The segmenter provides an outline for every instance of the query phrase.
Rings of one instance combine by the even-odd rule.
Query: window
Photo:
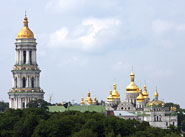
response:
[[[32,64],[32,51],[29,51],[29,54],[30,58],[29,56],[30,60],[30,64]]]
[[[15,88],[17,88],[17,76],[15,79]]]
[[[26,51],[23,51],[23,64],[26,64]]]
[[[166,126],[168,126],[168,122],[166,122]]]
[[[23,86],[21,87],[25,88],[26,86],[26,79],[27,78],[23,77]]]
[[[31,80],[31,87],[34,88],[34,77],[32,77]]]
[[[154,123],[156,120],[156,115],[154,115]]]
[[[23,101],[22,106],[23,110],[25,107],[25,103]]]

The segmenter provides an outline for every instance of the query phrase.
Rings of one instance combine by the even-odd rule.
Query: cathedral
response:
[[[26,106],[31,100],[42,99],[44,98],[44,93],[42,89],[40,87],[40,74],[41,70],[39,68],[37,63],[36,52],[36,44],[37,46],[36,40],[33,33],[28,26],[28,19],[26,15],[25,14],[24,22],[24,26],[18,34],[15,44],[16,56],[16,62],[12,71],[13,75],[13,85],[12,89],[8,92],[9,96],[9,108],[18,109],[22,109],[26,108]]]
[[[141,121],[145,121],[149,122],[150,125],[155,127],[166,128],[171,125],[177,126],[177,117],[176,108],[172,107],[173,108],[166,107],[164,102],[158,99],[159,95],[156,89],[154,96],[154,99],[150,100],[149,94],[148,94],[146,85],[144,85],[143,91],[142,93],[142,89],[138,87],[135,83],[134,79],[136,75],[132,72],[130,75],[131,80],[129,85],[126,88],[126,99],[123,101],[120,100],[120,96],[117,90],[116,82],[113,86],[114,88],[113,93],[110,89],[110,94],[107,99],[107,103],[105,105],[107,111],[111,111],[116,113],[119,112],[120,117],[124,117],[125,116],[121,116],[122,112],[129,112],[132,116],[134,113],[137,117],[137,120]]]

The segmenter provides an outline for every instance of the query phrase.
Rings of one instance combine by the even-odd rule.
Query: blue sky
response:
[[[96,96],[98,100],[106,100],[110,89],[116,80],[118,91],[121,95],[121,100],[125,100],[125,87],[129,84],[130,80],[129,76],[133,64],[136,77],[136,84],[143,87],[145,80],[151,100],[152,99],[157,85],[159,94],[159,98],[167,102],[171,101],[185,107],[184,95],[185,90],[183,87],[185,80],[185,53],[185,12],[184,8],[185,4],[184,0],[113,0],[43,0],[32,0],[28,1],[22,0],[7,0],[0,3],[0,35],[1,40],[0,61],[1,65],[0,78],[0,99],[8,102],[8,95],[7,93],[12,86],[12,75],[11,71],[15,62],[15,40],[23,25],[24,13],[26,9],[29,22],[29,26],[34,33],[37,40],[37,53],[38,63],[41,70],[41,87],[46,92],[45,96],[45,100],[49,100],[49,95],[53,95],[52,102],[72,101],[79,102],[82,96],[86,98],[89,89],[93,98]]]

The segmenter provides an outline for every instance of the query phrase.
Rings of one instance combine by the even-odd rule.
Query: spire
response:
[[[157,86],[156,89],[154,96],[156,101],[157,99],[158,101],[158,98],[159,94],[158,96]]]
[[[131,82],[134,82],[135,75],[133,71],[132,71],[130,75],[131,79]]]
[[[28,19],[26,14],[26,10],[25,13],[24,21],[23,24],[24,22],[24,27],[28,27]]]
[[[118,89],[117,88],[117,87],[116,83],[113,84],[114,90]]]

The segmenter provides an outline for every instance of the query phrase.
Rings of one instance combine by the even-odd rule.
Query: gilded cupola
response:
[[[18,39],[30,39],[34,38],[34,36],[33,32],[29,29],[28,24],[28,19],[26,15],[25,16],[24,20],[23,24],[24,22],[24,27],[22,29],[18,34],[17,40]]]
[[[137,102],[144,102],[144,98],[142,94],[143,93],[139,93],[139,96],[137,98]]]
[[[158,97],[158,93],[156,89],[154,96],[157,97]]]
[[[95,96],[94,101],[93,103],[96,104],[97,102],[97,98]]]
[[[114,89],[112,93],[113,98],[119,99],[120,97],[120,95],[117,90],[117,86],[115,82],[113,85],[113,87]]]
[[[144,90],[142,94],[143,94],[144,98],[149,98],[149,94],[148,94],[146,85],[144,85]]]
[[[108,102],[114,101],[114,97],[112,95],[112,90],[110,90],[110,94],[107,99]]]
[[[139,88],[135,83],[134,81],[135,75],[132,71],[130,75],[131,80],[130,84],[126,87],[126,92],[133,93],[138,93],[139,92]]]
[[[82,96],[81,103],[82,105],[85,104],[84,99]]]
[[[88,104],[92,104],[92,100],[90,96],[90,92],[88,90],[88,97],[86,99],[86,103]]]

